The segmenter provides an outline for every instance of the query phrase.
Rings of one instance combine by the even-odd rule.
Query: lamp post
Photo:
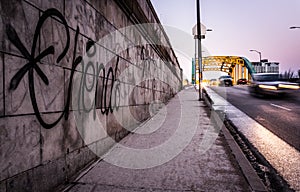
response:
[[[199,75],[199,101],[203,100],[203,96],[202,83],[202,54],[201,37],[201,33],[200,10],[200,0],[196,0],[197,17],[197,31],[198,47],[198,63],[199,69],[198,67]]]
[[[259,61],[261,64],[261,52],[260,52],[256,50],[249,50],[252,52],[257,52],[259,55]]]
[[[291,27],[288,28],[290,29],[300,29],[300,27],[295,26],[291,26]]]
[[[202,64],[202,50],[201,41],[202,37],[201,28],[200,9],[200,0],[196,0],[197,22],[196,26],[193,29],[193,33],[195,41],[195,67],[196,65],[196,61],[198,58],[198,62],[199,84],[199,100],[203,100],[203,97],[202,82],[203,75],[202,74],[203,69]],[[204,28],[205,31],[212,31],[212,29],[208,29]],[[196,58],[196,52],[198,52],[197,59]],[[195,81],[196,79],[196,69],[195,71]],[[203,39],[205,38],[205,34],[204,32]],[[198,48],[198,51],[196,51],[196,48]]]

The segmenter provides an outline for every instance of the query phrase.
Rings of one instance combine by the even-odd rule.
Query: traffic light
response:
[[[222,61],[221,70],[222,71],[225,63],[223,62]]]
[[[229,69],[229,73],[232,73],[233,71],[234,66],[235,68],[235,64],[231,64],[230,68]]]

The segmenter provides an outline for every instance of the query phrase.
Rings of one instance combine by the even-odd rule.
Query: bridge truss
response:
[[[209,56],[207,57],[203,57],[202,62],[203,68],[203,72],[208,71],[220,71],[225,72],[233,78],[233,81],[235,84],[237,80],[243,78],[247,78],[245,79],[249,80],[252,73],[256,73],[250,61],[244,57],[232,56]]]

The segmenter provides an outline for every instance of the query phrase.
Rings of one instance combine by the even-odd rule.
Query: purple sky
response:
[[[212,32],[207,32],[206,39],[202,41],[204,47],[206,47],[211,55],[226,55],[243,56],[247,58],[251,61],[259,61],[259,56],[257,53],[248,51],[251,49],[255,49],[263,53],[261,58],[280,63],[280,72],[290,69],[296,72],[300,67],[300,29],[289,30],[290,26],[300,26],[300,0],[207,0],[201,0],[201,22],[208,28],[214,29]],[[185,31],[190,34],[192,28],[196,22],[196,14],[195,5],[196,0],[151,0],[154,7],[163,25],[169,25]],[[180,65],[188,65],[184,63]]]

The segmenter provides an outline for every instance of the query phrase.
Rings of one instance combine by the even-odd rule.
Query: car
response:
[[[217,79],[211,79],[210,82],[210,86],[217,86],[218,84],[218,83]]]
[[[238,85],[244,85],[248,83],[247,79],[243,78],[242,79],[238,79],[237,84]]]
[[[233,86],[233,81],[231,76],[227,75],[219,77],[219,86]]]
[[[287,94],[291,93],[300,88],[298,83],[294,83],[286,81],[284,81],[280,79],[280,75],[276,73],[260,73],[258,74],[253,74],[252,76],[252,80],[250,81],[249,92],[251,95],[256,96],[266,96],[268,95],[283,96]]]

